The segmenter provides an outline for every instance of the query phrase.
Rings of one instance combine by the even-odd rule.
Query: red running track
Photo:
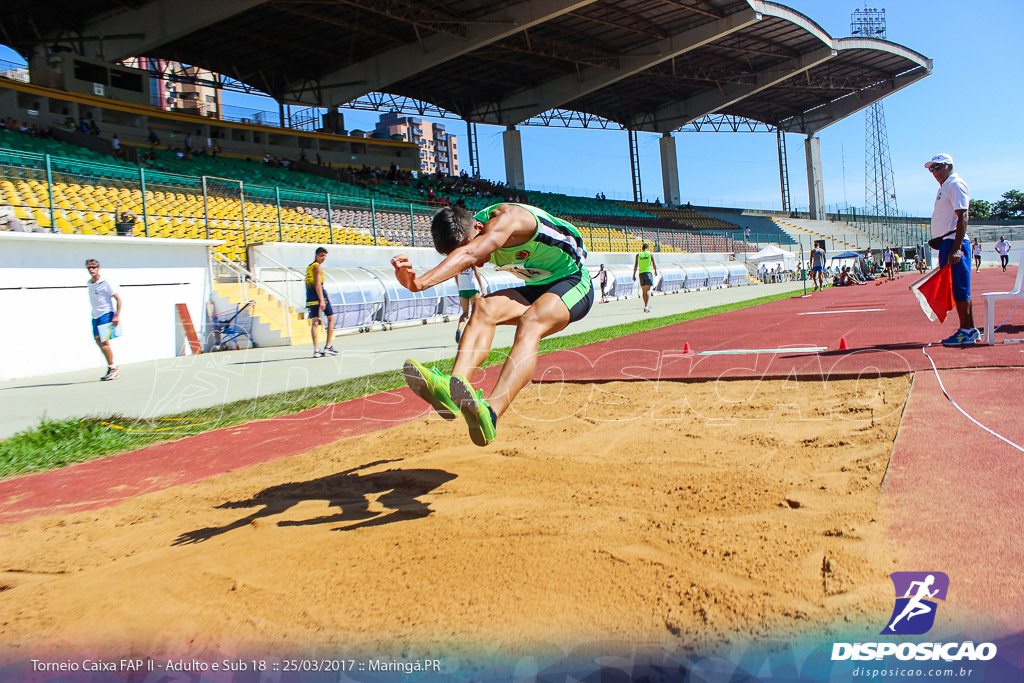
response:
[[[573,381],[719,379],[852,378],[864,373],[903,374],[931,367],[920,349],[954,333],[956,316],[952,311],[944,324],[929,322],[908,288],[918,277],[906,274],[892,282],[845,288],[831,288],[804,298],[792,298],[615,339],[540,357],[535,379],[564,379]],[[995,346],[980,344],[967,348],[934,347],[929,352],[940,368],[986,367],[1024,365],[1023,346],[1001,344],[1006,336],[1023,336],[1024,324],[1006,324],[997,333]],[[975,292],[1011,290],[1016,273],[989,268],[975,276]],[[827,347],[821,353],[770,353],[735,355],[699,355],[703,352],[742,349],[781,349],[785,347]],[[1009,314],[1014,303],[1002,301],[996,310],[998,324]],[[975,323],[982,326],[984,309],[979,299]],[[1013,312],[1012,320],[1024,319],[1023,309]],[[840,340],[845,338],[849,351],[839,351]],[[694,353],[683,353],[687,343]]]
[[[955,369],[917,372],[884,483],[882,502],[896,512],[893,530],[907,562],[906,571],[944,571],[951,577],[948,599],[960,613],[987,616],[1003,625],[1009,632],[1018,632],[1024,624],[1024,605],[1020,588],[1024,574],[1024,544],[1020,544],[1020,531],[1024,526],[1024,452],[971,422],[941,393],[939,379],[953,400],[975,420],[1016,445],[1024,445],[1024,415],[1010,402],[1024,378],[1024,368]]]

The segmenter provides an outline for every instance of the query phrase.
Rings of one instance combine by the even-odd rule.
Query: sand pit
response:
[[[849,621],[883,622],[892,608],[890,579],[898,552],[886,540],[887,521],[877,499],[909,387],[909,377],[854,382],[611,383],[528,386],[499,426],[499,440],[483,450],[470,444],[463,424],[425,418],[191,485],[142,496],[111,508],[59,518],[39,518],[0,527],[0,634],[7,659],[57,652],[107,652],[121,655],[205,657],[238,654],[469,652],[534,653],[583,647],[591,643],[648,643],[679,650],[735,640],[826,632]]]

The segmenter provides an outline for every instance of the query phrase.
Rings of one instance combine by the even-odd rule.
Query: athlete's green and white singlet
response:
[[[509,272],[525,281],[530,285],[543,285],[580,272],[587,254],[581,234],[575,226],[536,207],[522,204],[512,204],[527,210],[535,216],[537,221],[537,230],[528,242],[514,247],[501,247],[492,254],[490,260],[498,270]],[[485,224],[491,217],[492,212],[506,202],[488,207],[474,214],[475,219]]]
[[[652,254],[647,251],[642,251],[637,254],[638,270],[640,274],[652,272]]]

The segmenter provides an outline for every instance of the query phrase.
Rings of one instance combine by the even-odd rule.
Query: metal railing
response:
[[[277,299],[282,315],[285,333],[288,338],[292,337],[290,309],[290,302],[288,296],[269,283],[262,280],[250,271],[240,266],[217,252],[210,251],[210,268],[211,276],[215,282],[221,282],[233,280],[238,286],[240,300],[244,302],[248,300],[249,296],[245,284],[250,283],[258,288],[268,291]]]
[[[828,219],[845,221],[859,229],[881,246],[912,246],[924,243],[930,238],[929,218],[900,213],[894,216],[878,216],[864,213],[862,209],[848,207],[834,214],[828,214]]]

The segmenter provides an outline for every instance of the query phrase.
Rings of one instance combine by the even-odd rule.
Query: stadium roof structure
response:
[[[385,93],[429,103],[471,122],[514,126],[553,111],[611,121],[629,130],[668,133],[713,114],[759,122],[784,131],[811,135],[930,74],[933,61],[912,50],[882,39],[832,37],[808,17],[781,4],[759,0],[195,0],[6,0],[0,27],[0,39],[27,56],[42,46],[67,45],[79,53],[115,61],[134,56],[161,58],[207,68],[258,88],[284,103],[339,108],[370,93]]]

